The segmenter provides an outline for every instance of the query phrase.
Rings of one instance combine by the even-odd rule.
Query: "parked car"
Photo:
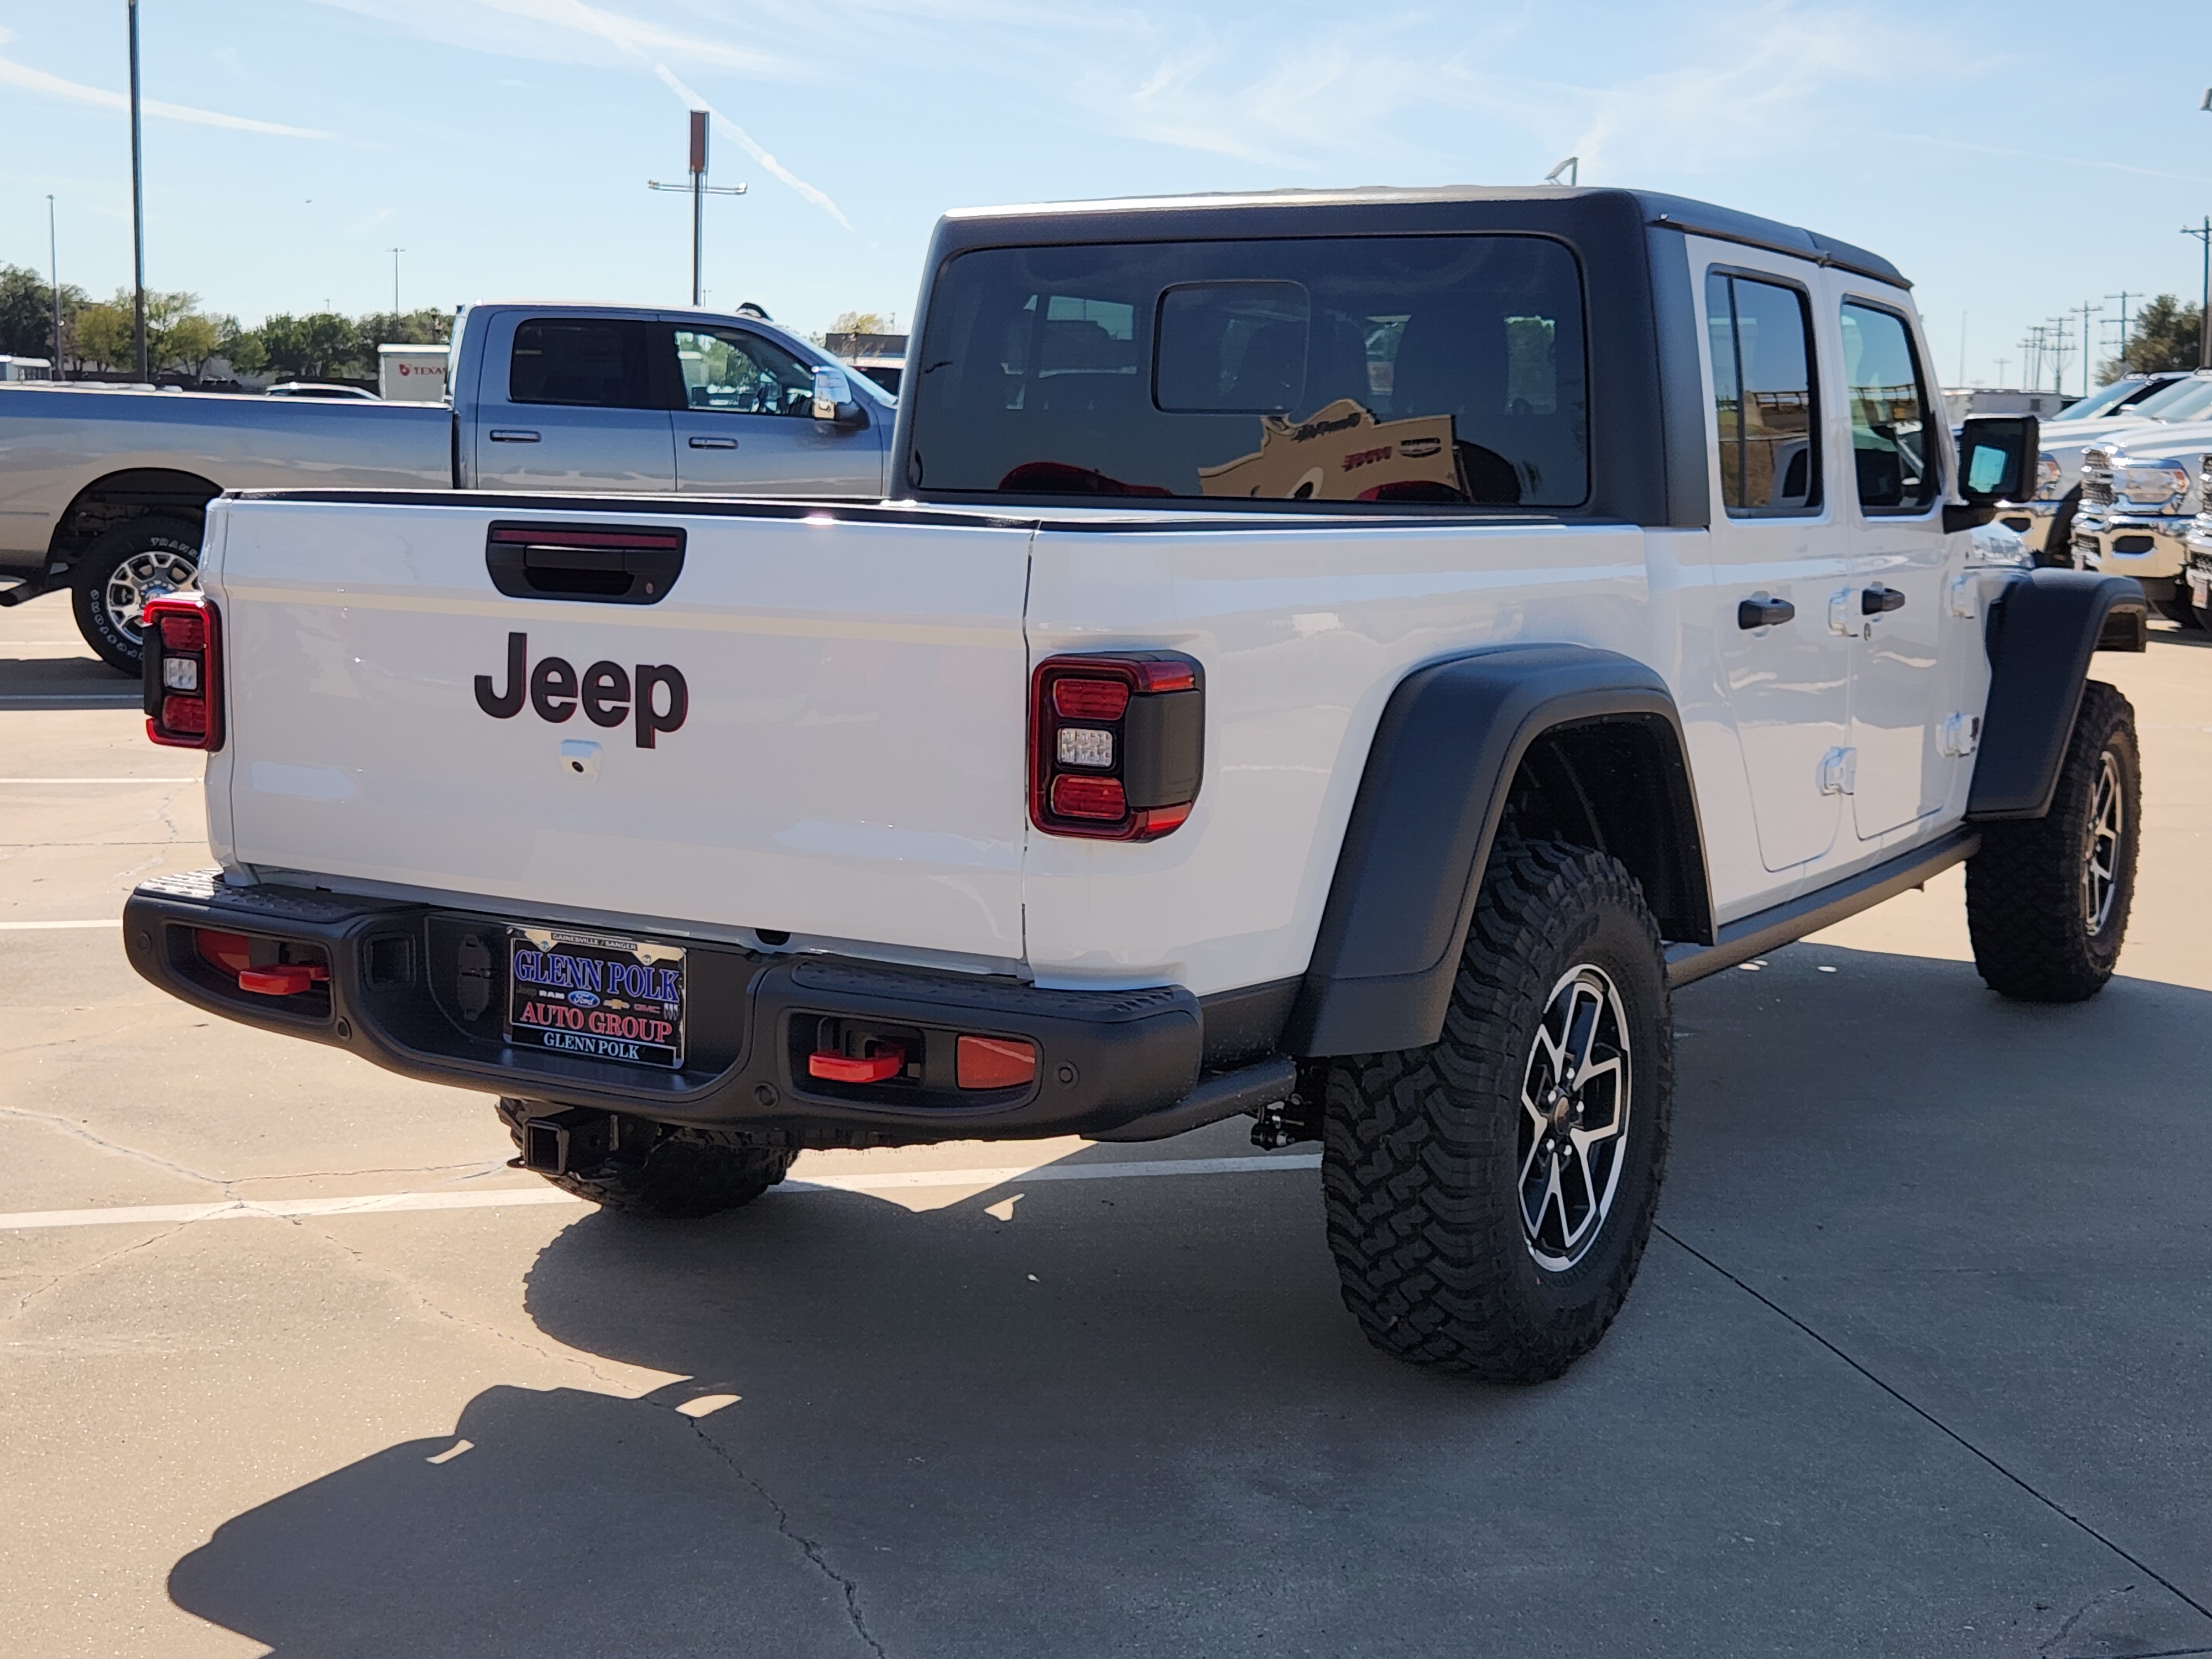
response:
[[[337,383],[292,381],[276,384],[265,388],[263,395],[270,397],[378,401],[378,395],[364,388]]]
[[[2144,428],[2088,448],[2083,469],[2082,506],[2072,529],[2072,551],[2078,568],[2127,574],[2138,580],[2155,609],[2186,627],[2200,623],[2185,576],[2189,558],[2187,541],[2196,519],[2205,506],[2204,469],[2212,458],[2212,421]]]
[[[152,605],[146,700],[155,740],[205,750],[216,872],[143,884],[125,907],[122,942],[138,972],[198,1007],[499,1097],[526,1166],[600,1204],[689,1215],[746,1203],[782,1178],[799,1148],[1065,1135],[1147,1140],[1249,1112],[1261,1142],[1322,1141],[1321,1193],[1346,1303],[1373,1344],[1406,1359],[1520,1382],[1555,1376],[1599,1340],[1626,1294],[1650,1227],[1669,1133],[1672,993],[1964,863],[1976,967],[1998,991],[2036,1002],[2091,996],[2114,970],[2133,885],[2140,796],[2131,711],[2086,674],[2094,649],[2143,647],[2144,600],[2130,580],[2027,568],[1994,503],[2027,489],[2035,418],[1976,417],[1954,450],[1905,278],[1868,251],[1705,204],[1625,191],[1432,189],[1201,198],[955,214],[938,227],[894,453],[907,500],[874,506],[313,490],[230,495],[211,506],[204,592]]]
[[[0,386],[0,562],[22,568],[27,580],[0,595],[1,606],[69,586],[83,637],[113,667],[135,674],[140,660],[139,614],[147,599],[192,586],[198,565],[204,507],[222,490],[287,484],[881,498],[895,401],[815,347],[763,320],[700,313],[513,302],[478,305],[461,313],[453,351],[453,402],[408,405],[351,395],[256,398],[61,386]],[[817,376],[832,394],[817,418]]]
[[[2118,439],[2130,430],[2154,423],[2196,421],[2212,412],[2212,370],[2157,376],[2163,382],[2143,397],[2112,412],[2068,420],[2063,415],[2044,427],[2035,495],[2025,502],[2006,502],[2000,510],[2002,521],[2021,534],[2040,564],[2063,567],[2073,564],[2072,526],[2082,499],[2082,467],[2089,446]]]
[[[2182,577],[2197,627],[2212,629],[2212,456],[2208,458],[2199,474],[2197,495],[2200,509],[2185,537],[2186,560]]]

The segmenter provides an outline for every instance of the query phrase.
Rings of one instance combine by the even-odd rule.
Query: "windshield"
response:
[[[2158,392],[2131,407],[2130,413],[2168,421],[2194,418],[2212,406],[2212,375],[2194,374],[2172,382]]]
[[[2122,380],[2103,387],[2070,404],[2044,423],[2047,425],[2094,417],[2112,413],[2154,397],[2167,382],[2147,380]]]
[[[950,261],[934,287],[917,382],[909,483],[933,492],[1565,507],[1588,498],[1587,417],[1580,274],[1573,253],[1553,240],[1517,234],[1279,240],[976,250]]]

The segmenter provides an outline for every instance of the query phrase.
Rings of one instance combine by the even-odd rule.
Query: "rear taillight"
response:
[[[149,738],[156,744],[210,750],[220,749],[223,740],[221,700],[220,615],[203,593],[170,594],[148,601],[143,612],[143,702]]]
[[[1194,659],[1172,653],[1134,653],[1109,655],[1055,657],[1039,665],[1032,678],[1030,815],[1037,830],[1056,835],[1140,842],[1166,835],[1185,822],[1199,793],[1203,764],[1203,670]]]

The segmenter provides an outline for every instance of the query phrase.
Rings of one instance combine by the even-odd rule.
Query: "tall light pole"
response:
[[[400,313],[399,256],[406,251],[402,247],[396,246],[387,249],[393,255],[393,313],[395,317]]]
[[[51,378],[59,381],[63,373],[62,325],[62,304],[58,280],[58,240],[55,227],[55,198],[49,193],[50,248],[50,288],[52,313],[53,352]]]
[[[141,131],[138,0],[127,0],[135,280],[134,337],[136,377],[141,383],[149,380],[143,230],[143,160]]]
[[[2197,238],[2204,243],[2204,273],[2200,315],[2200,367],[2212,368],[2212,216],[2208,216],[2198,228],[2184,228],[2180,234]],[[2212,102],[2212,92],[2208,92],[2208,102]]]
[[[693,196],[694,220],[691,303],[696,307],[702,303],[702,276],[703,198],[706,194],[743,195],[748,191],[744,183],[724,188],[707,185],[708,111],[696,110],[690,112],[690,184],[679,185],[648,180],[648,188],[664,191],[688,191]]]

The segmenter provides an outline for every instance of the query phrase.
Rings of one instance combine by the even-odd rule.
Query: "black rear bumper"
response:
[[[686,939],[689,1048],[682,1068],[660,1070],[508,1045],[503,1039],[507,927],[532,918],[270,886],[229,888],[210,872],[145,883],[130,898],[123,916],[126,953],[142,975],[185,1001],[242,1023],[339,1047],[402,1075],[507,1096],[757,1134],[769,1145],[857,1146],[1103,1133],[1131,1127],[1192,1097],[1206,1044],[1199,1000],[1182,987],[1097,992],[1044,990],[1007,978],[902,968],[817,955],[775,955]],[[851,1085],[808,1077],[805,1058],[825,1020],[913,1034],[927,1056],[919,1079]],[[325,971],[307,989],[276,996],[240,990],[236,976],[204,959],[194,939],[198,928],[245,935],[263,961],[311,962]],[[958,1091],[950,1055],[960,1033],[1027,1039],[1039,1052],[1036,1080],[1012,1090]]]

